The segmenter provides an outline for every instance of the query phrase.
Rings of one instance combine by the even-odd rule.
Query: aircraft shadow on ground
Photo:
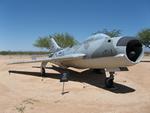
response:
[[[134,89],[129,87],[122,84],[116,83],[114,83],[115,88],[106,88],[104,82],[106,77],[105,72],[101,74],[96,74],[92,71],[91,70],[87,70],[82,72],[77,72],[69,69],[65,69],[65,70],[61,68],[53,66],[54,67],[46,67],[46,69],[52,69],[61,73],[65,71],[69,72],[70,76],[69,77],[69,81],[74,81],[78,82],[85,83],[101,88],[105,89],[106,90],[110,91],[114,93],[128,93],[133,92],[136,90]],[[38,77],[42,77],[40,72],[34,72],[22,71],[10,70],[9,73],[14,73],[18,74],[29,75]],[[60,79],[61,75],[61,74],[50,73],[46,73],[44,77],[45,78],[47,78]],[[41,68],[39,67],[33,67],[36,68]]]

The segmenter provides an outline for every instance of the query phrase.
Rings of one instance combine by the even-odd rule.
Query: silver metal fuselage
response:
[[[54,57],[62,56],[70,54],[74,54],[79,53],[86,54],[86,56],[82,59],[59,62],[52,62],[58,65],[67,67],[84,68],[98,69],[101,68],[113,68],[130,66],[136,64],[140,61],[143,56],[143,46],[141,51],[135,61],[130,60],[127,55],[127,45],[125,45],[117,46],[118,41],[123,37],[119,37],[111,38],[106,35],[96,34],[98,35],[91,36],[89,39],[82,43],[69,48],[66,48],[55,53],[53,56]]]

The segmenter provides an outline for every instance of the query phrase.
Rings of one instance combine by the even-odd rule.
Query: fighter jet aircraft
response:
[[[140,62],[142,58],[144,53],[143,49],[143,45],[141,43],[137,38],[133,37],[126,36],[118,37],[111,38],[105,34],[103,34],[99,33],[91,36],[85,41],[83,43],[76,45],[72,47],[62,48],[57,44],[53,38],[50,39],[51,43],[50,52],[53,53],[52,55],[42,59],[36,59],[29,61],[13,62],[9,64],[13,64],[30,63],[41,62],[41,75],[44,76],[45,74],[45,68],[48,62],[54,63],[55,64],[63,68],[73,67],[76,68],[84,69],[86,68],[98,70],[101,69],[105,69],[106,72],[109,73],[109,77],[106,77],[105,82],[106,87],[110,87],[109,88],[113,87],[114,73],[123,67],[132,66]]]

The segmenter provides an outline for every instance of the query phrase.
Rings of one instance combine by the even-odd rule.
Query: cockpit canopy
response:
[[[108,35],[102,33],[98,33],[89,37],[88,38],[85,42],[97,40],[97,39],[110,38]]]

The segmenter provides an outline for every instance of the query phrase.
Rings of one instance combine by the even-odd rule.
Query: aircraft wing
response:
[[[56,57],[45,58],[32,60],[28,60],[13,62],[12,62],[7,65],[15,64],[19,64],[30,63],[43,62],[50,62],[57,61],[55,62],[59,61],[63,61],[72,60],[81,59],[86,55],[84,54],[71,54],[67,55]]]
[[[150,62],[150,59],[144,59],[142,60],[140,61],[142,62]]]

